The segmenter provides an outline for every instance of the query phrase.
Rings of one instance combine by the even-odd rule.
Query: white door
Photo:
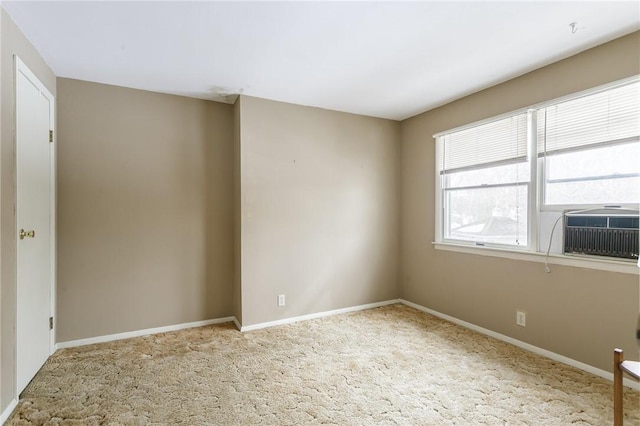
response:
[[[52,183],[53,149],[49,139],[53,124],[53,97],[16,56],[16,163],[17,197],[16,215],[17,221],[17,394],[21,393],[47,359],[51,352],[52,333],[49,326],[49,319],[52,314],[53,252],[52,201],[53,187]]]

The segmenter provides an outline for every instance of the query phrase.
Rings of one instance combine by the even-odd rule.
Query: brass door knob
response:
[[[26,231],[23,229],[21,229],[19,235],[19,237],[21,240],[25,238],[26,237],[31,238],[35,238],[35,230]]]

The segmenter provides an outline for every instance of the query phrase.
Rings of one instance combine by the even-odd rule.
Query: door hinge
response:
[[[49,142],[52,143],[53,141],[53,130],[50,130],[49,133]]]
[[[53,330],[53,317],[50,317],[49,320],[49,329],[52,330]]]

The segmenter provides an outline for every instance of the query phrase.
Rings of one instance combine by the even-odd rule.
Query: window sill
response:
[[[616,272],[620,273],[633,274],[638,275],[640,270],[637,263],[632,261],[621,261],[606,259],[599,259],[590,257],[570,256],[566,255],[550,254],[547,262],[551,265],[560,265]],[[433,242],[434,249],[471,254],[527,261],[545,263],[545,253],[533,252],[490,247],[478,247],[451,243]]]

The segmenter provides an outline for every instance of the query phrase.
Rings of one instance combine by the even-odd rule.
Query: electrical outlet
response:
[[[526,327],[526,312],[517,310],[519,311],[516,311],[516,325],[523,327]]]
[[[280,294],[279,296],[278,294],[278,306],[280,307],[284,307],[285,305],[285,296],[284,294]]]

